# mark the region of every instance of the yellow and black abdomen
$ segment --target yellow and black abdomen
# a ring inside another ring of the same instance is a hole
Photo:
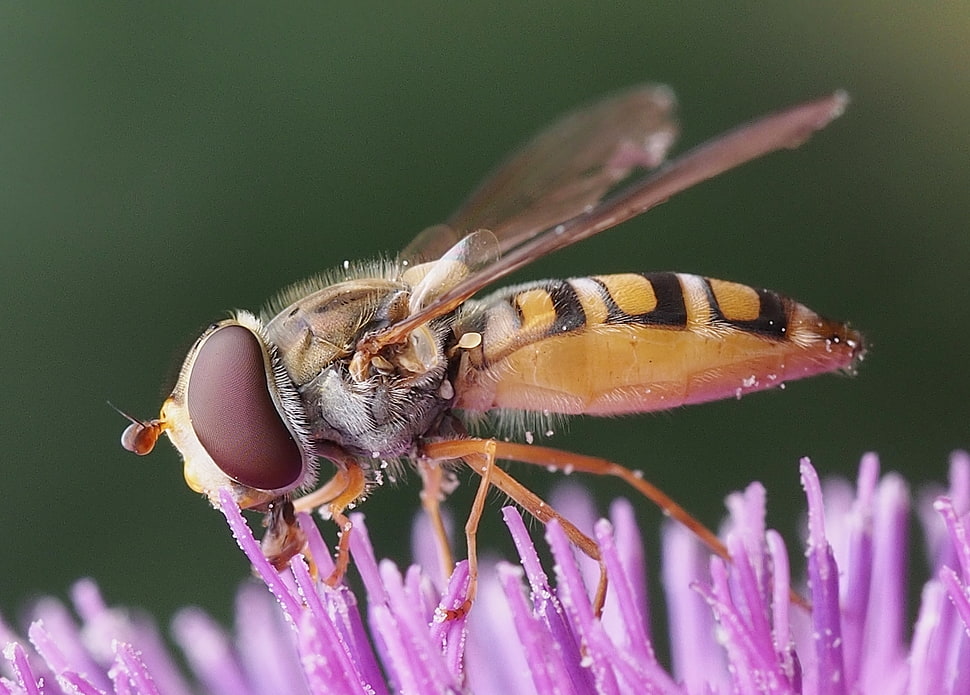
[[[543,281],[507,288],[469,305],[455,323],[456,334],[479,333],[482,339],[478,351],[463,356],[456,381],[457,407],[473,411],[505,409],[603,415],[651,411],[740,395],[820,373],[851,368],[864,352],[862,336],[842,323],[825,319],[803,305],[772,291],[688,274],[654,273],[613,275]]]

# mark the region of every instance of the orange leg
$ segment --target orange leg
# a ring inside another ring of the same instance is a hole
[[[454,562],[446,529],[441,515],[440,504],[445,494],[444,485],[444,476],[445,472],[442,466],[435,462],[427,460],[418,461],[417,467],[422,479],[421,503],[431,523],[437,542],[440,561],[444,577],[448,577],[453,570]]]
[[[642,478],[642,474],[605,459],[539,446],[483,439],[445,440],[426,444],[421,452],[431,458],[463,458],[470,449],[477,451],[489,450],[495,458],[554,468],[568,472],[573,471],[612,476],[622,479],[658,506],[665,514],[688,529],[715,554],[729,562],[731,558],[726,547],[714,533],[658,488]],[[552,518],[558,519],[570,540],[586,554],[599,561],[599,552],[595,543],[500,468],[494,466],[490,476],[491,484],[505,492],[537,519],[545,523]],[[792,588],[790,595],[791,602],[808,610],[812,605]],[[602,590],[605,599],[605,574],[596,595],[598,601]],[[602,607],[602,601],[593,605]]]
[[[478,571],[477,552],[477,530],[483,513],[488,490],[491,484],[491,475],[495,469],[493,452],[486,451],[482,454],[470,454],[464,457],[467,464],[482,477],[470,512],[465,525],[466,547],[468,557],[469,571],[468,588],[465,600],[457,609],[448,609],[445,614],[446,619],[457,619],[467,614],[477,594]]]
[[[597,544],[544,501],[494,464],[498,458],[507,458],[502,452],[505,443],[489,439],[464,439],[429,443],[422,447],[421,454],[433,459],[461,459],[482,478],[465,527],[469,566],[469,587],[467,599],[461,607],[447,614],[447,618],[456,618],[467,613],[477,592],[478,567],[477,560],[477,531],[483,511],[488,489],[493,486],[502,491],[537,519],[547,524],[552,519],[557,520],[572,543],[588,556],[600,563],[600,577],[593,603],[596,614],[600,614],[604,605],[607,586],[607,578]]]
[[[494,441],[496,458],[521,462],[568,471],[576,471],[620,478],[658,506],[668,516],[684,526],[696,536],[714,553],[726,560],[731,560],[726,547],[716,535],[667,495],[643,478],[641,474],[605,459],[534,445]],[[470,439],[435,443],[425,447],[433,450],[435,456],[448,456],[450,450],[457,449],[452,445],[494,440]],[[541,518],[530,510],[536,518]]]
[[[349,545],[352,523],[343,512],[347,507],[361,496],[365,492],[366,481],[363,469],[354,463],[339,470],[330,481],[317,490],[294,501],[293,505],[296,511],[311,511],[327,504],[329,514],[337,525],[339,537],[334,569],[325,582],[331,586],[336,586],[346,572],[349,562]]]
[[[346,470],[339,470],[334,476],[319,488],[293,501],[295,512],[306,512],[310,513],[327,505],[339,497],[347,490],[350,483]]]

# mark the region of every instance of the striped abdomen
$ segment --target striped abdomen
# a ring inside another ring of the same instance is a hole
[[[862,336],[843,323],[827,320],[799,303],[774,292],[689,274],[654,273],[613,275],[536,282],[504,289],[480,301],[470,302],[454,327],[459,335],[472,331],[482,334],[481,351],[463,356],[456,383],[457,407],[478,412],[499,408],[575,414],[614,414],[651,411],[740,395],[819,373],[851,368],[864,352]]]

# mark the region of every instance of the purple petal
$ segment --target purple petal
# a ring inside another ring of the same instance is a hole
[[[516,639],[512,610],[500,577],[499,566],[508,565],[487,556],[480,556],[480,572],[478,594],[467,623],[468,636],[464,652],[466,683],[478,693],[530,693],[535,690],[530,672],[532,665],[525,651],[525,639],[521,636]],[[523,586],[518,587],[518,600],[524,601]],[[520,584],[522,580],[522,570],[518,567]],[[548,643],[548,638],[540,637]]]
[[[280,574],[266,559],[231,495],[226,489],[219,489],[220,509],[226,518],[234,537],[260,577],[276,597],[290,622],[294,622],[300,611],[300,600],[282,578]]]
[[[873,565],[875,497],[879,474],[879,459],[873,454],[866,454],[861,461],[857,482],[856,498],[844,524],[838,530],[847,542],[847,555],[845,559],[845,578],[842,589],[842,607],[843,650],[847,683],[856,683],[859,678],[864,649],[865,628],[869,605]]]
[[[791,586],[788,554],[780,534],[770,529],[766,534],[766,542],[773,572],[774,581],[770,600],[772,620],[772,633],[781,668],[796,692],[801,692],[801,667],[796,652],[790,624]]]
[[[16,642],[11,642],[6,645],[3,650],[4,658],[10,663],[14,675],[25,689],[27,695],[41,695],[41,691],[38,683],[38,678],[35,674],[29,662],[27,654],[21,645]]]
[[[116,690],[120,692],[128,691],[142,695],[159,695],[159,692],[149,672],[137,651],[129,644],[122,642],[116,642],[114,646],[116,655],[114,664],[109,672]]]
[[[323,577],[329,576],[334,569],[334,562],[331,554],[321,534],[318,526],[308,513],[302,512],[296,515],[298,524],[306,539],[309,556],[315,565],[317,573]]]
[[[600,547],[609,580],[610,593],[607,597],[625,618],[616,625],[623,638],[620,644],[644,661],[655,661],[655,656],[647,634],[645,620],[634,589],[630,582],[614,540],[613,528],[606,520],[602,520],[595,525],[595,537]]]
[[[173,621],[173,632],[176,640],[182,648],[190,665],[208,692],[214,695],[247,695],[252,692],[248,686],[248,680],[238,661],[228,638],[222,630],[215,622],[199,609],[188,608],[178,612]]]
[[[608,695],[618,695],[620,691],[614,674],[610,666],[605,636],[601,632],[602,626],[598,621],[594,622],[594,615],[591,601],[573,552],[572,546],[558,522],[551,520],[546,527],[546,538],[554,557],[558,588],[558,595],[572,622],[576,627],[591,660],[591,668],[597,693]]]
[[[99,693],[105,691],[84,676],[90,674],[96,677],[99,681],[104,680],[101,670],[96,668],[81,675],[77,670],[77,666],[69,660],[59,646],[44,627],[43,621],[38,620],[29,625],[28,636],[35,649],[54,673],[58,681],[69,684],[80,692],[87,693]],[[79,663],[84,666],[89,664],[89,660],[85,660]]]
[[[345,692],[349,693],[359,689],[359,685],[343,651],[339,646],[334,644],[334,633],[328,621],[319,619],[310,610],[299,616],[297,628],[298,648],[304,673],[311,693]]]
[[[524,573],[521,567],[501,562],[498,569],[500,581],[511,609],[512,621],[524,651],[530,674],[537,693],[563,693],[574,692],[563,658],[561,650],[549,648],[553,643],[543,625],[531,612],[522,591],[521,581]]]
[[[502,510],[504,519],[510,531],[531,589],[531,596],[533,604],[532,613],[541,620],[547,632],[549,644],[562,652],[564,666],[568,673],[568,680],[574,690],[579,693],[593,692],[594,686],[591,673],[583,664],[577,635],[563,605],[548,583],[548,579],[539,562],[538,556],[519,513],[513,507],[507,507]]]
[[[355,566],[363,582],[370,604],[386,603],[388,599],[381,577],[374,551],[363,518],[356,514],[352,516],[355,526],[349,542],[351,555]]]
[[[942,517],[949,536],[956,551],[955,555],[960,573],[965,581],[970,580],[970,541],[966,527],[958,515],[951,500],[944,496],[934,503],[934,508]]]
[[[674,677],[685,684],[689,693],[724,692],[729,686],[725,653],[716,640],[714,617],[706,600],[692,588],[699,578],[708,575],[705,567],[709,554],[691,533],[679,524],[669,522],[664,525],[662,549],[662,580],[668,608],[668,627]]]
[[[808,501],[809,535],[807,552],[809,581],[811,592],[813,633],[817,663],[815,680],[820,694],[842,695],[846,690],[839,604],[838,569],[835,562],[833,552],[825,537],[821,489],[816,472],[807,459],[802,459],[800,466],[802,481]]]
[[[909,504],[908,488],[898,475],[889,474],[884,476],[878,487],[876,496],[873,539],[872,584],[864,640],[865,655],[860,673],[861,687],[874,691],[881,691],[905,679],[906,665],[904,659],[905,650],[903,633],[907,628],[906,593]]]
[[[236,608],[235,629],[239,659],[246,669],[254,691],[266,695],[306,695],[308,691],[297,652],[295,635],[291,626],[285,622],[277,603],[264,587],[247,581],[240,589],[235,602]]]
[[[648,599],[647,566],[643,543],[633,506],[625,499],[621,498],[614,501],[610,507],[610,519],[614,528],[615,546],[618,552],[618,558],[632,595],[631,600],[641,613],[645,638],[649,641],[650,616]],[[622,611],[614,611],[611,607],[608,599],[604,621],[609,627],[624,621]],[[614,607],[619,604],[614,600]]]

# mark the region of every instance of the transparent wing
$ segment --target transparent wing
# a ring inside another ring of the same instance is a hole
[[[657,171],[631,184],[580,214],[535,233],[525,235],[517,245],[508,246],[505,242],[513,237],[498,238],[505,254],[495,262],[472,273],[406,319],[375,335],[365,338],[358,347],[369,352],[376,352],[384,345],[399,342],[417,326],[454,309],[479,290],[540,257],[631,219],[693,185],[776,150],[797,147],[843,112],[848,100],[843,91],[816,100],[803,103],[753,121],[701,144],[667,164]]]
[[[440,257],[466,234],[479,229],[488,229],[496,236],[502,253],[558,223],[576,216],[598,202],[613,187],[637,168],[653,169],[661,163],[676,136],[677,129],[673,117],[675,99],[669,87],[643,84],[569,113],[538,134],[497,168],[444,224],[425,229],[399,256],[411,262],[432,260]]]
[[[500,255],[498,240],[489,230],[481,229],[464,236],[439,259],[411,267],[403,275],[404,281],[412,287],[408,310],[413,314],[425,309],[431,302],[462,282],[474,273],[488,267],[497,261]]]

